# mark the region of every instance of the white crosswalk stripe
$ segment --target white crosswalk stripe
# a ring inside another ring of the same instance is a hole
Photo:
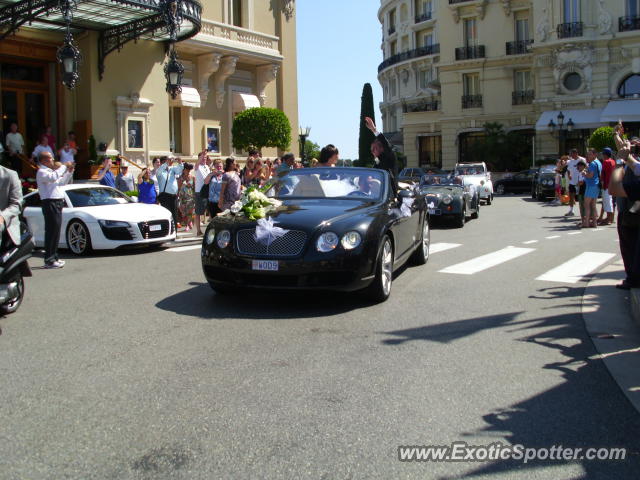
[[[585,252],[539,276],[535,280],[563,283],[577,283],[616,255],[611,253]]]
[[[430,245],[430,254],[438,253],[441,252],[456,248],[462,246],[461,244],[451,243],[434,243]]]
[[[510,246],[500,250],[484,255],[475,258],[446,268],[438,272],[445,273],[467,275],[471,275],[488,269],[535,251],[536,249],[515,247]]]

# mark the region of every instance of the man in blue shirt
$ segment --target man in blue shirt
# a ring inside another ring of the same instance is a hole
[[[99,170],[97,179],[101,185],[107,186],[115,188],[115,178],[112,173],[111,170],[112,163],[110,157],[104,157],[102,168]]]
[[[597,152],[593,149],[589,149],[587,156],[588,167],[584,174],[586,188],[584,198],[585,217],[582,226],[587,227],[596,228],[597,212],[596,202],[600,192],[600,178],[602,170],[602,166],[597,157]]]
[[[178,187],[177,178],[182,174],[184,166],[181,159],[170,158],[166,157],[161,157],[161,163],[156,172],[156,178],[159,190],[158,201],[161,205],[172,213],[173,220],[177,228],[177,199]],[[174,166],[174,160],[176,163]]]

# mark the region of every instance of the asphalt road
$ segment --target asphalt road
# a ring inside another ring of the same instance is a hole
[[[324,293],[214,295],[203,281],[197,248],[71,258],[61,272],[36,269],[28,282],[25,302],[17,313],[0,320],[0,479],[401,479],[495,478],[500,479],[635,479],[640,471],[640,419],[599,360],[579,314],[585,281],[553,269],[585,252],[617,254],[616,231],[611,227],[579,232],[562,216],[566,207],[550,207],[522,197],[506,196],[481,209],[480,216],[461,229],[439,226],[431,233],[435,251],[426,266],[407,268],[397,275],[389,302],[371,306],[355,295]],[[446,445],[456,440],[480,446],[500,442],[528,447],[628,447],[625,461],[441,462],[399,462],[399,445]],[[592,256],[579,258],[578,265],[589,271]],[[599,264],[617,259],[599,256]]]

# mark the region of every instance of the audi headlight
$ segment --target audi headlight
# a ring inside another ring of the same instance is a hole
[[[210,228],[207,232],[205,237],[205,241],[206,245],[208,245],[212,244],[215,238],[215,230],[214,228]]]
[[[454,198],[450,195],[445,195],[442,200],[442,202],[446,205],[448,205],[452,203],[453,199]]]
[[[356,248],[361,244],[362,238],[358,232],[354,231],[350,231],[343,235],[341,242],[342,247],[346,250],[350,250]]]
[[[123,227],[127,228],[131,225],[127,222],[122,221],[104,220],[98,220],[99,224],[103,227],[108,228]]]
[[[339,240],[338,236],[332,232],[326,232],[321,234],[317,241],[316,247],[318,251],[324,253],[329,252],[333,250],[337,247]]]
[[[231,239],[231,235],[229,231],[230,230],[223,230],[218,233],[217,238],[217,243],[218,247],[222,249],[226,248],[229,244]]]

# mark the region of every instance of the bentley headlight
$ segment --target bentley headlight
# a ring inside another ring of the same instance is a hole
[[[342,246],[345,250],[349,250],[353,249],[357,247],[361,244],[362,238],[358,232],[354,231],[350,231],[343,235],[341,242]]]
[[[223,230],[218,233],[217,238],[217,244],[219,248],[223,249],[227,247],[229,245],[231,237],[229,230]]]
[[[452,203],[453,199],[454,198],[450,195],[445,195],[442,200],[442,202],[446,205],[448,205]]]
[[[210,228],[207,232],[205,237],[205,241],[206,245],[208,245],[212,244],[215,238],[215,230],[214,228]]]
[[[333,250],[337,247],[339,240],[338,236],[332,232],[326,232],[321,234],[317,241],[316,247],[318,251],[324,253],[329,252]]]

